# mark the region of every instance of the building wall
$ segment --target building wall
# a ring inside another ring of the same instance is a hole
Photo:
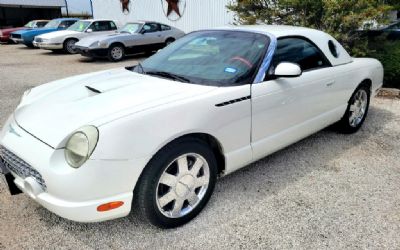
[[[170,15],[170,19],[166,17],[166,0],[130,0],[129,8],[130,12],[125,11],[125,14],[122,10],[122,5],[120,0],[93,0],[93,10],[94,18],[108,18],[116,20],[122,25],[128,21],[145,20],[155,21],[167,24],[181,29],[186,32],[196,30],[222,26],[233,23],[234,14],[226,9],[226,5],[233,0],[180,0],[181,12],[182,17],[178,20],[172,21],[178,16],[173,13]],[[186,8],[183,7],[185,2],[186,2]]]

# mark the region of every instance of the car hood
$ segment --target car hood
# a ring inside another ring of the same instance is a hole
[[[67,30],[59,30],[61,31],[57,31],[41,35],[40,37],[44,39],[51,39],[55,38],[64,37],[81,33],[82,32]]]
[[[216,87],[204,86],[172,81],[140,74],[122,68],[73,77],[43,85],[35,88],[25,97],[14,113],[15,121],[26,131],[47,144],[55,148],[62,148],[73,131],[85,125],[94,125],[98,127],[124,116],[132,114],[168,103],[196,96],[217,89]]]
[[[27,30],[30,28],[24,27],[13,27],[15,28],[10,28],[0,29],[0,33],[1,31],[3,34],[7,34],[13,32],[21,30]]]
[[[128,36],[133,39],[133,35],[132,34],[120,33],[115,33],[113,34],[106,34],[88,37],[85,38],[80,40],[76,45],[79,46],[85,47],[89,47],[95,42],[102,41],[106,41],[110,39],[117,40],[121,39]]]

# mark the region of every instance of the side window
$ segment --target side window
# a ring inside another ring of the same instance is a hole
[[[154,23],[147,23],[143,26],[142,30],[143,28],[144,33],[151,33],[155,32],[160,31],[160,28],[158,24]]]
[[[111,30],[110,24],[109,21],[98,21],[96,22],[95,22],[91,25],[89,29],[92,29],[94,33],[95,32],[107,31]]]
[[[299,64],[303,71],[315,69],[329,66],[329,64],[324,56],[316,46],[304,39],[300,38],[284,38],[278,40],[277,50],[274,56],[272,63],[273,67],[275,67],[281,62],[290,62]]]
[[[166,31],[171,30],[171,27],[166,25],[161,24],[161,29],[162,31]]]
[[[117,30],[117,27],[115,23],[111,21],[109,22],[110,30]]]
[[[44,27],[47,23],[48,22],[37,22],[36,25],[36,27],[40,28]]]
[[[59,27],[62,28],[67,28],[72,24],[71,21],[64,21],[60,23]]]

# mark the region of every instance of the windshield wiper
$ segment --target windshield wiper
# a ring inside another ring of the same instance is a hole
[[[169,72],[159,71],[148,71],[150,72],[145,72],[149,75],[159,76],[183,82],[189,83],[192,82],[188,79],[182,76],[174,74]]]

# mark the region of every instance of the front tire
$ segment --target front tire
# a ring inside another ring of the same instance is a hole
[[[78,42],[78,40],[76,39],[67,39],[64,43],[63,47],[65,52],[71,54],[76,54],[77,52],[74,48],[76,42]]]
[[[139,208],[140,217],[145,219],[153,225],[163,228],[171,228],[180,226],[188,222],[198,215],[208,202],[214,189],[217,176],[217,163],[214,155],[209,146],[200,140],[192,138],[186,138],[173,143],[165,147],[156,154],[146,167],[139,180],[135,192],[136,202]]]
[[[370,88],[365,84],[361,84],[355,91],[350,99],[349,103],[344,116],[336,125],[338,131],[342,133],[349,134],[357,132],[361,127],[365,120],[369,109],[370,101]]]
[[[108,50],[108,59],[113,62],[117,62],[123,60],[125,56],[125,49],[122,45],[116,44],[113,45],[112,44]]]

